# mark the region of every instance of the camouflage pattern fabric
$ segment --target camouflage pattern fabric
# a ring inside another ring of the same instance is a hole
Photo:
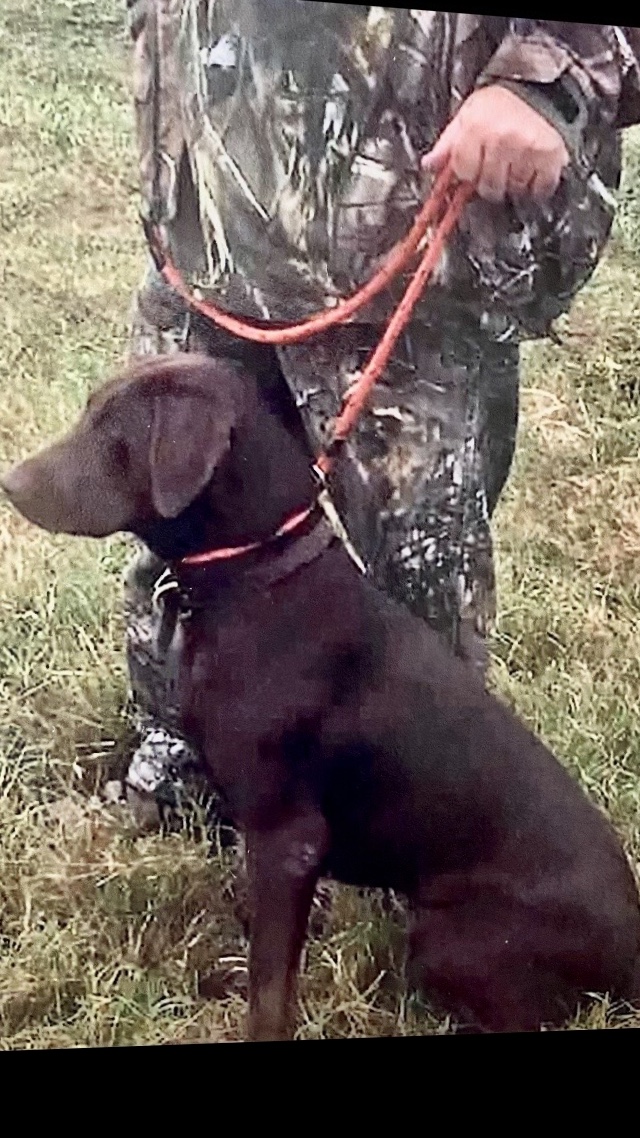
[[[428,290],[415,318],[438,326],[455,311],[496,337],[543,334],[595,268],[611,225],[611,189],[617,185],[620,159],[617,127],[633,74],[615,28],[294,0],[158,0],[136,8],[136,102],[143,195],[147,206],[163,224],[175,260],[193,282],[237,314],[294,321],[328,305],[363,282],[411,222],[429,187],[418,162],[474,87],[489,82],[518,84],[519,94],[549,116],[567,138],[575,164],[551,205],[473,203],[443,262],[437,287]],[[386,319],[404,281],[362,315],[371,324]]]
[[[640,110],[637,30],[292,0],[140,0],[130,6],[135,52],[135,95],[144,207],[161,224],[174,261],[195,287],[237,315],[292,321],[330,305],[367,279],[391,246],[406,232],[428,189],[418,162],[469,93],[480,84],[497,81],[511,87],[562,130],[573,158],[572,167],[549,206],[472,203],[353,437],[331,483],[331,494],[353,546],[375,581],[438,629],[462,656],[484,669],[486,629],[496,610],[490,520],[514,455],[518,401],[518,344],[524,337],[544,335],[593,272],[608,238],[620,168],[619,127],[637,120]],[[372,350],[405,282],[399,281],[353,324],[275,355],[202,327],[150,268],[135,306],[133,348],[136,354],[204,349],[215,355],[239,355],[284,397],[285,382],[299,409],[312,450],[322,446],[343,394]],[[166,667],[156,648],[163,605],[151,606],[151,585],[161,567],[142,560],[129,580],[129,654],[133,693],[144,714],[142,744],[129,770],[129,784],[150,795],[198,762],[175,735]]]

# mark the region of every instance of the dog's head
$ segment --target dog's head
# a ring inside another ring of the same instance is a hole
[[[63,439],[10,470],[2,480],[3,489],[16,509],[28,520],[48,531],[101,538],[119,531],[141,532],[158,520],[176,519],[202,492],[228,457],[234,430],[238,428],[252,395],[251,379],[235,364],[192,355],[139,362],[91,396],[79,422]]]

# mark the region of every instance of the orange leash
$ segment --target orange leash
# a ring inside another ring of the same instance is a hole
[[[158,269],[168,283],[190,307],[236,337],[257,343],[280,346],[296,344],[350,320],[378,295],[403,271],[418,252],[430,225],[437,221],[432,240],[427,246],[404,294],[389,322],[381,339],[357,381],[347,393],[334,424],[332,443],[316,462],[317,470],[324,476],[330,471],[336,447],[347,438],[354,428],[372,390],[385,368],[396,344],[439,261],[447,241],[475,189],[470,183],[458,184],[454,190],[454,178],[446,167],[438,177],[428,198],[419,212],[409,232],[391,251],[383,264],[370,280],[353,294],[335,305],[298,323],[289,325],[265,324],[238,319],[212,303],[198,298],[191,292],[164,249],[158,228],[150,222],[144,222],[147,239]]]
[[[373,388],[383,372],[399,338],[410,319],[413,311],[436,267],[448,239],[473,191],[473,186],[463,183],[456,190],[437,228],[432,241],[425,250],[418,266],[401,300],[388,323],[384,333],[357,381],[347,394],[333,427],[333,438],[329,448],[318,458],[317,467],[324,476],[330,471],[333,449],[347,438],[355,427]]]

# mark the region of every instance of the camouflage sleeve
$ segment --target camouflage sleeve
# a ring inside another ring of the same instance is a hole
[[[621,94],[618,111],[617,127],[623,128],[640,123],[640,27],[616,27],[615,31],[622,65],[622,81]]]
[[[513,19],[508,21],[504,36],[481,76],[479,86],[497,82],[511,89],[552,122],[562,135],[572,155],[581,165],[589,165],[593,155],[591,143],[604,128],[618,129],[640,121],[640,29],[607,25]]]
[[[126,0],[127,16],[127,27],[134,42],[140,32],[145,20],[147,4],[147,0]]]
[[[183,145],[177,85],[174,66],[175,26],[181,0],[126,0],[127,28],[133,44],[133,88],[143,207],[148,212],[159,189],[153,185],[156,166],[154,146],[162,153],[164,161],[158,175],[170,179],[159,188],[165,195],[165,215],[175,215],[177,192],[177,168]],[[130,314],[130,354],[134,356],[163,355],[185,350],[187,342],[189,319],[187,308],[160,277],[149,257],[140,284],[133,298]],[[153,36],[158,36],[158,45],[164,52],[162,79],[158,102],[159,122],[159,138],[154,145],[153,70]]]
[[[177,44],[183,0],[126,0],[128,29],[133,43],[133,94],[139,157],[140,183],[145,211],[155,207],[160,211],[165,222],[172,220],[176,215],[178,190],[178,172],[185,145],[181,108],[181,91],[178,70]],[[156,60],[160,65],[156,72]]]

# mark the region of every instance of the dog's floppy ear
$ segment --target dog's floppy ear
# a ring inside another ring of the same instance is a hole
[[[150,450],[150,466],[152,501],[157,512],[164,518],[175,518],[202,492],[230,447],[231,433],[239,418],[238,399],[221,383],[213,398],[202,391],[185,388],[170,394],[159,394],[154,400]]]

